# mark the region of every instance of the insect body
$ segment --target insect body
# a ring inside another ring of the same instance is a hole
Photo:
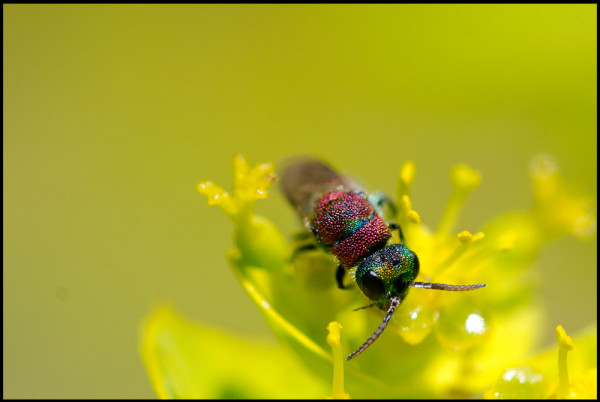
[[[297,211],[307,229],[313,233],[317,243],[335,255],[339,263],[336,277],[339,288],[345,288],[343,281],[345,272],[356,265],[355,279],[358,286],[374,305],[387,312],[382,322],[368,340],[347,358],[347,361],[359,355],[376,340],[386,327],[395,309],[407,295],[409,287],[457,291],[466,291],[484,287],[486,284],[468,285],[451,285],[434,283],[414,282],[419,272],[419,261],[417,255],[404,244],[387,244],[392,235],[392,230],[398,230],[402,242],[403,238],[400,227],[394,223],[386,224],[378,212],[381,206],[375,203],[375,198],[367,196],[365,192],[350,180],[341,176],[324,163],[316,160],[306,160],[290,165],[282,174],[281,186],[284,194]]]

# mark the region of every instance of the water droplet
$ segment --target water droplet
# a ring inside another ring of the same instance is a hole
[[[470,349],[482,342],[488,332],[488,325],[484,314],[473,306],[472,300],[465,298],[450,300],[441,305],[434,318],[435,326],[435,332],[438,340],[446,347],[455,351],[464,351]]]

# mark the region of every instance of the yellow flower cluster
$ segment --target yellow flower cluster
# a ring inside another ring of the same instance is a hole
[[[596,360],[578,361],[577,377],[566,377],[566,335],[560,335],[559,382],[553,385],[548,369],[541,370],[537,361],[514,368],[533,348],[539,336],[540,306],[534,302],[535,285],[531,273],[532,265],[542,246],[551,239],[568,234],[583,238],[593,236],[597,230],[592,198],[577,194],[558,174],[554,162],[548,157],[536,158],[531,167],[535,201],[530,211],[508,213],[494,220],[475,234],[455,229],[465,198],[480,184],[481,174],[465,165],[457,165],[451,171],[450,180],[455,186],[439,223],[433,231],[424,224],[412,205],[410,193],[416,170],[412,162],[405,162],[398,175],[397,215],[392,218],[402,226],[407,245],[420,257],[421,271],[417,280],[457,284],[488,283],[484,291],[457,293],[413,289],[396,311],[385,334],[364,354],[348,363],[343,362],[343,356],[354,350],[381,321],[383,312],[373,309],[352,311],[368,302],[359,292],[342,292],[334,286],[335,260],[320,250],[293,256],[293,247],[270,220],[253,214],[255,201],[267,197],[269,187],[275,180],[274,169],[269,163],[250,167],[243,157],[237,155],[234,159],[234,186],[231,194],[211,182],[200,183],[197,190],[208,197],[209,205],[216,205],[235,223],[234,248],[227,253],[228,262],[242,285],[283,344],[281,348],[266,347],[260,343],[213,336],[209,331],[186,322],[168,309],[161,309],[146,321],[142,334],[142,355],[159,396],[216,398],[228,395],[261,398],[321,397],[330,392],[333,398],[417,398],[462,397],[481,395],[492,398],[511,397],[557,397],[596,396]],[[592,347],[587,339],[596,339],[596,332],[584,334],[581,349],[590,352]],[[236,355],[230,351],[248,351]],[[215,349],[227,351],[214,354]]]

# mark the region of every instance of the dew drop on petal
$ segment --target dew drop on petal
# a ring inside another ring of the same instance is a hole
[[[486,329],[486,324],[484,319],[479,314],[473,313],[468,316],[468,317],[465,323],[466,331],[471,334],[483,334]]]
[[[417,297],[413,297],[403,301],[401,308],[396,310],[393,320],[399,330],[400,336],[408,343],[412,345],[419,344],[431,332],[433,320],[432,314],[426,304],[422,303],[421,299]]]
[[[495,399],[502,399],[508,398],[512,399],[521,399],[542,398],[546,397],[546,391],[548,388],[548,382],[543,375],[534,371],[529,367],[517,367],[509,368],[502,374],[501,378],[493,389]]]
[[[484,315],[479,310],[475,309],[469,301],[458,300],[449,301],[440,307],[438,313],[435,317],[435,333],[438,341],[448,349],[456,351],[463,351],[468,350],[482,342],[488,333],[488,326]]]

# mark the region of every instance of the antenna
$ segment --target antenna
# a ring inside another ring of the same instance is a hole
[[[452,291],[466,291],[475,290],[486,286],[486,284],[462,285],[455,285],[436,283],[421,282],[417,282],[409,281],[407,286],[418,288],[439,290]]]
[[[383,320],[379,326],[375,331],[358,349],[348,356],[346,360],[348,361],[361,354],[365,350],[379,337],[386,327],[393,313],[400,302],[396,296],[391,299],[391,304],[388,310],[386,315]]]

